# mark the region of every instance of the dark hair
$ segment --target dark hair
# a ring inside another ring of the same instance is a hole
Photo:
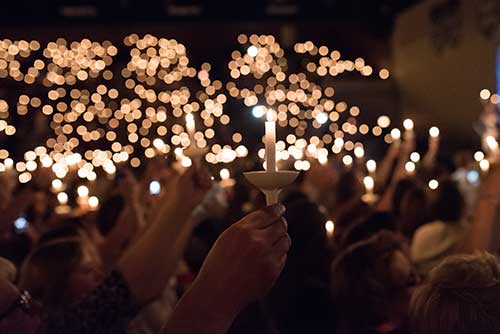
[[[456,183],[451,180],[446,180],[441,182],[437,191],[437,196],[433,202],[431,210],[435,219],[447,222],[459,222],[463,214],[465,206],[465,201],[463,196]]]
[[[418,288],[413,295],[410,313],[416,334],[436,333],[445,334],[465,334],[476,333],[481,334],[500,333],[500,265],[497,259],[491,254],[478,254],[474,255],[461,255],[450,257],[444,261],[430,273],[427,283]]]
[[[69,219],[65,221],[63,226],[57,228],[44,233],[38,241],[38,246],[45,244],[54,240],[58,240],[64,238],[77,238],[81,236],[79,228],[79,222],[72,219]]]
[[[340,175],[337,183],[335,187],[336,203],[344,203],[354,199],[361,196],[362,192],[362,186],[360,181],[354,171],[345,171]]]
[[[388,231],[397,232],[398,228],[397,224],[392,214],[385,212],[374,212],[361,222],[353,226],[346,231],[344,235],[343,240],[341,240],[341,247],[342,249],[354,243],[368,239],[379,232],[384,230]]]
[[[401,285],[392,278],[389,270],[394,252],[402,249],[402,244],[394,233],[383,231],[366,240],[351,245],[336,258],[332,266],[332,280],[331,291],[340,328],[349,333],[357,333],[370,328],[375,328],[383,322],[388,320],[390,309],[399,299],[402,293]]]
[[[70,302],[66,293],[69,274],[74,271],[81,261],[83,256],[83,246],[81,238],[65,238],[67,239],[53,240],[42,245],[33,251],[27,258],[22,266],[19,285],[21,290],[25,290],[29,291],[33,298],[42,304],[46,310],[52,310],[59,309],[64,305]]]
[[[104,235],[107,235],[113,228],[116,224],[125,206],[125,201],[121,195],[116,195],[111,197],[106,201],[102,205],[98,213],[97,222],[99,231]]]
[[[415,190],[418,186],[416,182],[413,179],[407,178],[399,181],[396,185],[393,196],[392,201],[392,207],[393,213],[397,218],[401,213],[401,208],[402,200],[405,195],[411,191]]]

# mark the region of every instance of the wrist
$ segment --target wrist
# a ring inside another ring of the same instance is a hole
[[[186,307],[191,308],[196,311],[196,316],[205,323],[201,325],[205,328],[217,329],[221,332],[225,332],[229,329],[233,322],[240,312],[243,306],[238,303],[236,298],[232,298],[227,290],[221,291],[206,281],[198,277],[194,282],[192,286],[181,301]]]

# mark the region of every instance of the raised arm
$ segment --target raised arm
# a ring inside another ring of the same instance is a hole
[[[481,251],[489,251],[491,247],[491,237],[494,229],[494,225],[497,218],[500,201],[500,168],[497,167],[482,182],[480,190],[474,217],[470,232],[467,234],[464,246],[464,251],[468,252]]]
[[[432,138],[432,136],[429,140],[429,146],[427,151],[423,159],[423,165],[426,169],[430,169],[434,166],[438,151],[439,151],[439,137]]]
[[[117,269],[122,273],[130,287],[132,293],[140,303],[144,303],[160,293],[175,269],[177,262],[171,254],[179,234],[186,225],[193,209],[199,204],[210,187],[210,178],[205,169],[192,167],[183,175],[177,177],[171,189],[162,196],[157,217],[146,230],[141,238],[129,248],[117,265]]]
[[[389,180],[394,163],[398,156],[400,148],[400,143],[393,143],[389,148],[386,153],[377,170],[376,175],[376,179],[377,185],[381,186],[385,186]]]
[[[398,159],[390,182],[388,186],[385,190],[380,201],[377,206],[377,210],[382,211],[390,211],[392,208],[392,201],[395,189],[399,181],[405,177],[406,175],[405,165],[408,160],[410,154],[414,147],[414,141],[404,142],[401,147]]]
[[[278,206],[272,206],[252,213],[230,227],[219,237],[204,263],[200,272],[192,286],[178,304],[162,333],[167,334],[222,334],[227,332],[236,316],[247,304],[264,296],[270,289],[283,269],[291,242],[287,233],[286,221],[282,217],[285,208]]]

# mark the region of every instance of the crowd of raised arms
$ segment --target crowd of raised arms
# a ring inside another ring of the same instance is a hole
[[[101,205],[98,210],[76,209],[63,213],[56,211],[57,200],[50,190],[50,171],[39,170],[29,184],[18,184],[16,175],[8,170],[0,175],[0,333],[11,334],[109,334],[330,333],[390,333],[443,334],[500,333],[500,262],[494,255],[500,248],[500,222],[496,222],[500,199],[500,170],[492,163],[490,171],[482,175],[480,185],[468,181],[466,174],[475,168],[475,161],[458,156],[452,168],[436,162],[435,152],[430,152],[412,176],[404,169],[415,144],[404,142],[389,148],[374,177],[376,194],[367,199],[363,182],[363,162],[347,167],[332,161],[326,165],[315,164],[282,194],[280,204],[265,207],[263,196],[238,176],[230,185],[214,181],[202,162],[179,172],[162,159],[152,159],[144,172],[119,170],[115,178],[101,182]],[[154,180],[162,188],[158,194],[150,194],[150,184]],[[429,189],[430,174],[437,184]],[[64,180],[68,186],[78,180]]]

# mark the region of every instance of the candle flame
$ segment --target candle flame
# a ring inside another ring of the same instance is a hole
[[[405,119],[403,123],[404,128],[409,131],[413,130],[414,126],[414,122],[410,119]]]
[[[334,221],[328,220],[325,224],[325,228],[327,232],[332,233],[334,232],[335,226],[333,222]]]
[[[440,132],[439,128],[437,127],[431,127],[429,130],[429,134],[430,136],[435,138],[439,136]]]

